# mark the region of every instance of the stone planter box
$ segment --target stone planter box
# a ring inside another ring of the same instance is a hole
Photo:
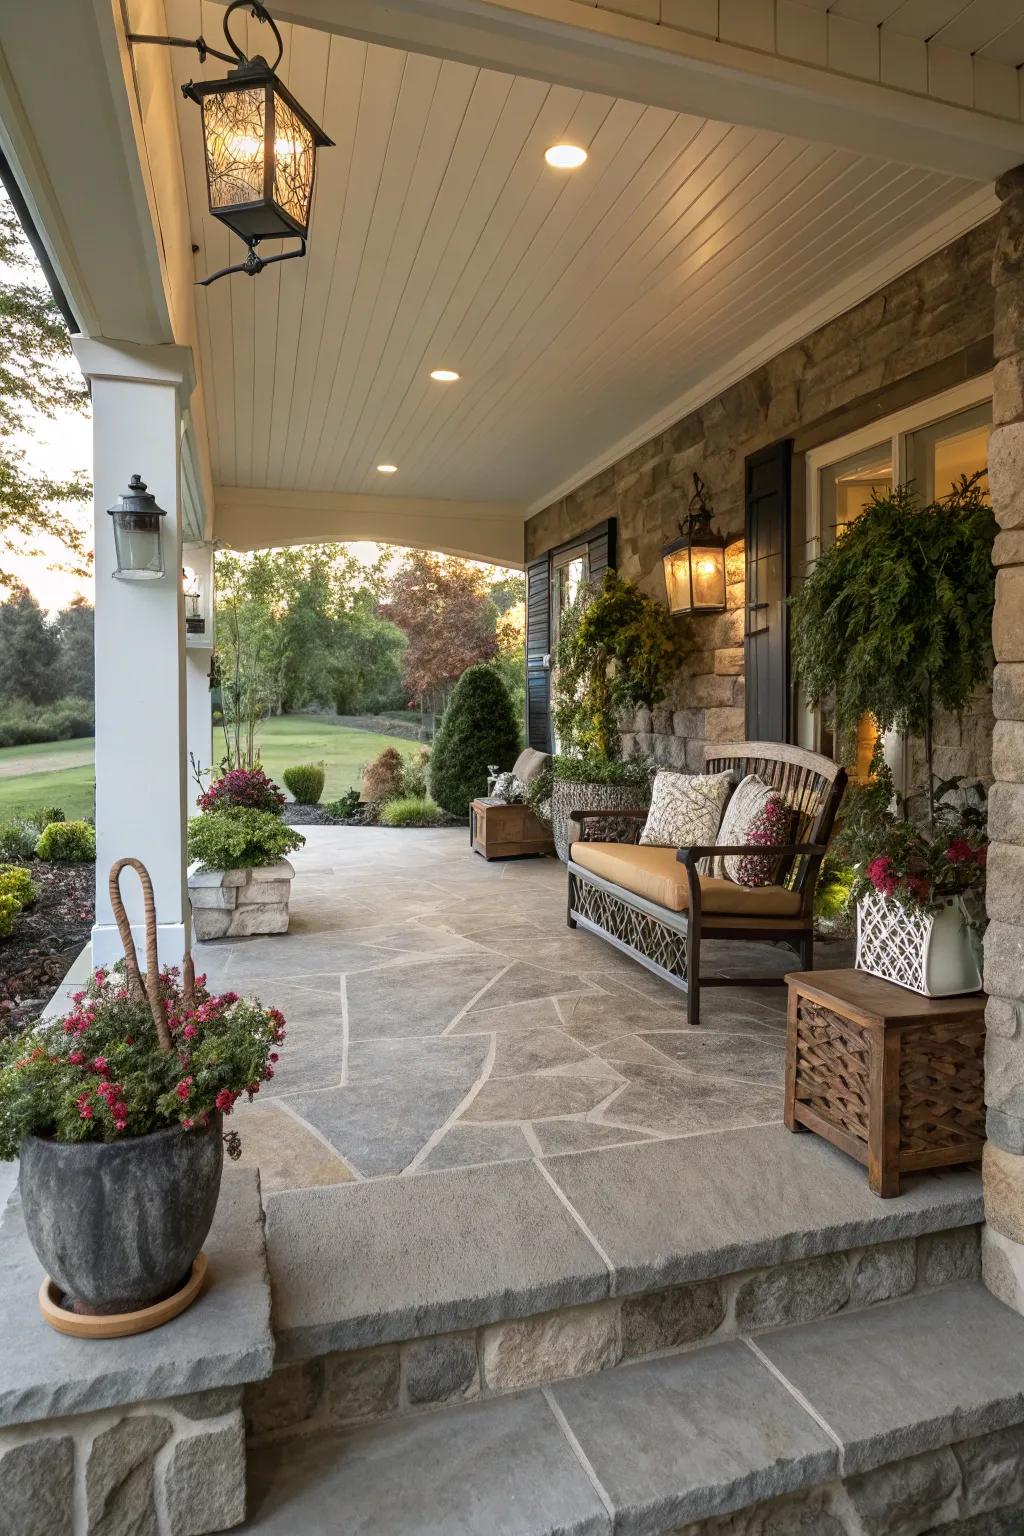
[[[288,930],[291,883],[294,877],[294,868],[287,859],[268,865],[210,872],[197,864],[188,869],[188,886],[195,938],[201,941],[221,938],[284,933]]]
[[[913,913],[873,892],[858,903],[856,967],[927,997],[953,996],[975,992],[982,987],[978,953],[958,903],[950,899],[934,914]]]

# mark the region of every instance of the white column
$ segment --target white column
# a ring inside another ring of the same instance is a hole
[[[188,814],[195,814],[195,801],[199,793],[193,767],[197,763],[201,769],[204,788],[209,784],[214,760],[211,699],[209,678],[214,645],[214,572],[213,549],[208,545],[186,544],[183,553],[183,564],[196,574],[202,596],[201,606],[206,630],[200,635],[186,633],[185,652],[188,783]]]
[[[93,964],[108,965],[122,953],[106,887],[110,865],[120,857],[137,856],[149,871],[155,892],[161,964],[180,965],[191,944],[186,882],[185,835],[187,785],[184,618],[181,586],[182,536],[179,461],[181,415],[194,383],[190,350],[171,346],[145,347],[80,338],[73,341],[76,358],[91,385],[94,451],[95,561],[97,900],[92,939]],[[115,556],[110,506],[115,505],[137,471],[166,512],[161,531],[165,574],[156,580],[134,582],[114,579]],[[122,888],[139,955],[144,965],[142,904],[136,876],[126,871]]]

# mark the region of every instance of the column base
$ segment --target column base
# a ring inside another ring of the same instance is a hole
[[[161,968],[171,966],[181,968],[186,954],[191,948],[190,935],[186,923],[157,924],[158,951]],[[111,966],[125,955],[117,927],[112,925],[94,925],[91,937],[93,968]],[[132,934],[140,967],[145,970],[146,938],[144,924],[132,924]]]
[[[984,1283],[990,1292],[998,1299],[1017,1312],[1024,1315],[1024,1245],[1005,1236],[987,1223],[982,1229],[982,1266]]]

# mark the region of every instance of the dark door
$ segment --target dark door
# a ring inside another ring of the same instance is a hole
[[[748,740],[786,741],[790,739],[790,716],[788,599],[790,574],[789,536],[792,442],[787,439],[746,458],[746,601],[745,662],[746,735]]]
[[[549,685],[550,617],[550,556],[546,554],[527,566],[526,669],[526,738],[529,746],[543,752],[551,751],[551,731]]]

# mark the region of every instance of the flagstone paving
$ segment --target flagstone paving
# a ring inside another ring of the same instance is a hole
[[[465,832],[309,827],[306,847],[296,855],[290,930],[285,936],[218,941],[197,946],[197,964],[212,984],[259,996],[285,1013],[289,1035],[276,1072],[255,1103],[235,1109],[246,1162],[259,1165],[265,1192],[586,1151],[619,1149],[634,1144],[781,1121],[785,1034],[785,990],[743,987],[750,971],[798,968],[792,952],[773,945],[705,945],[705,968],[736,978],[736,985],[705,992],[701,1028],[686,1028],[683,996],[595,936],[565,926],[565,871],[554,858],[488,864],[470,851]],[[848,951],[836,944],[822,946],[819,965],[849,964]]]

